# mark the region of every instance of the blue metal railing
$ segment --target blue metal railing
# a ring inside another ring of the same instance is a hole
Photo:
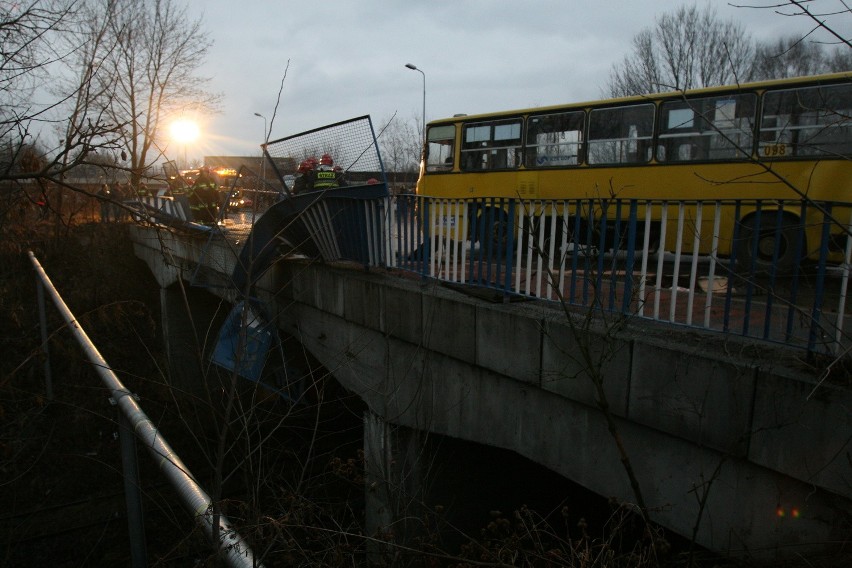
[[[518,296],[565,302],[571,306],[594,309],[795,346],[813,353],[839,354],[850,348],[846,307],[852,245],[852,204],[793,201],[666,201],[594,199],[556,201],[489,198],[450,200],[403,194],[390,199],[388,229],[389,265],[435,279],[499,290],[505,297]]]
[[[564,302],[572,307],[593,309],[800,347],[812,353],[838,354],[851,348],[846,302],[852,249],[852,204],[796,201],[664,201],[605,199],[583,199],[558,201],[500,198],[440,199],[407,194],[385,198],[371,193],[364,204],[353,191],[340,205],[331,200],[316,211],[344,207],[334,215],[299,214],[282,229],[273,223],[273,231],[297,242],[302,252],[328,261],[351,256],[325,251],[323,236],[342,229],[337,219],[357,219],[354,233],[340,242],[370,253],[354,255],[366,265],[399,268],[444,281],[493,289],[507,299],[517,296]]]

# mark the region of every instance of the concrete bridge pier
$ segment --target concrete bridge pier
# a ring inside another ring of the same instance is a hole
[[[422,532],[423,494],[423,468],[426,457],[426,447],[423,434],[416,430],[389,423],[376,413],[366,410],[364,417],[365,499],[365,522],[367,535],[399,544],[404,544]],[[392,546],[387,547],[375,542],[368,550],[376,564],[383,555],[386,560],[393,560],[395,552]]]
[[[168,374],[172,386],[193,395],[206,397],[206,378],[209,374],[209,355],[214,346],[218,331],[225,316],[231,308],[230,304],[204,290],[185,285],[174,284],[170,286],[160,288],[160,317],[164,343],[168,359]]]
[[[197,351],[193,330],[193,320],[186,317],[187,311],[186,299],[182,290],[175,286],[166,288],[160,287],[160,319],[164,345],[168,361],[168,372],[171,382],[179,388],[185,389],[194,384],[200,384],[200,369],[197,358],[191,355]]]

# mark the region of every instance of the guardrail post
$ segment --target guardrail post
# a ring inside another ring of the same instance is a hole
[[[431,215],[431,200],[427,198],[422,201],[423,211],[421,224],[422,234],[422,253],[421,276],[423,280],[430,276],[429,271],[431,264],[431,258],[432,252],[431,248],[432,230],[433,229]]]
[[[144,520],[141,497],[136,438],[131,425],[124,413],[119,408],[118,413],[119,437],[127,514],[132,568],[144,568],[148,566]],[[109,398],[110,402],[114,407],[117,403],[114,398]]]
[[[44,286],[41,280],[36,276],[37,292],[37,298],[39,313],[39,318],[44,361],[43,362],[45,386],[45,393],[47,400],[52,402],[54,397],[52,383],[52,375],[50,363],[49,349],[45,307],[44,294]]]

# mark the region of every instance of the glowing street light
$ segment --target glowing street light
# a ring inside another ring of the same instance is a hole
[[[172,137],[175,141],[184,145],[184,169],[188,168],[187,155],[187,145],[195,140],[199,137],[200,131],[198,126],[194,121],[186,119],[180,119],[172,123],[170,130]]]

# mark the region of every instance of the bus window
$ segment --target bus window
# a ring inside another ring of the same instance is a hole
[[[842,85],[811,87],[765,93],[761,123],[759,154],[761,158],[773,159],[791,157],[839,157],[848,156],[852,150],[852,85]]]
[[[661,121],[657,159],[662,162],[702,161],[744,159],[751,155],[756,104],[756,95],[749,93],[697,99],[666,101],[661,106]]]
[[[589,164],[620,164],[649,162],[651,155],[653,122],[654,118],[654,104],[642,104],[628,106],[593,110],[590,114],[589,137]]]
[[[463,128],[461,155],[461,169],[466,171],[508,169],[514,169],[520,165],[521,149],[521,118],[505,120],[497,120],[489,122],[466,124]]]
[[[426,171],[431,172],[450,171],[453,167],[453,163],[455,132],[455,126],[451,125],[430,127],[427,132],[427,136],[428,144],[426,150]]]
[[[583,111],[531,116],[527,121],[525,166],[529,168],[538,167],[550,167],[576,165],[580,163],[584,116]]]

